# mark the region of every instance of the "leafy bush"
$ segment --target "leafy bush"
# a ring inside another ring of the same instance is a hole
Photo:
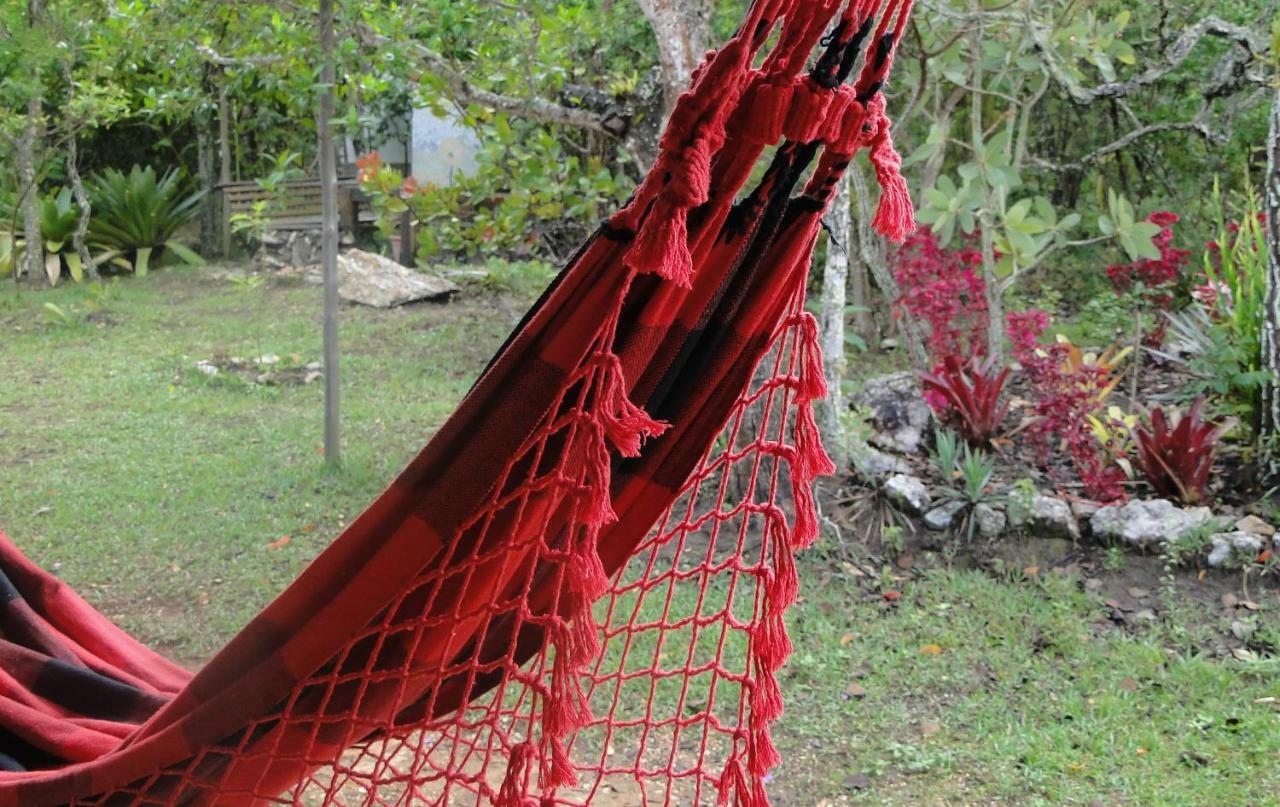
[[[970,248],[951,250],[942,248],[938,239],[929,228],[923,227],[907,239],[893,255],[893,271],[900,288],[900,297],[895,303],[895,315],[907,314],[916,322],[927,323],[926,345],[932,362],[940,365],[948,356],[985,354],[988,317],[985,282],[980,275],[981,256],[978,250]]]
[[[1118,295],[1134,295],[1139,309],[1137,317],[1144,311],[1164,312],[1170,310],[1175,300],[1175,292],[1184,277],[1184,269],[1192,252],[1174,248],[1172,226],[1180,220],[1177,214],[1167,211],[1159,211],[1149,215],[1147,221],[1160,229],[1150,240],[1159,254],[1159,258],[1140,258],[1129,263],[1108,266],[1106,273]],[[1143,328],[1143,342],[1149,346],[1158,347],[1163,343],[1166,330],[1166,319],[1157,316],[1152,329]]]
[[[1008,404],[1002,400],[1002,391],[1009,372],[1008,367],[997,370],[994,360],[968,362],[955,354],[946,358],[942,366],[933,372],[920,374],[926,399],[945,421],[960,432],[969,445],[986,447],[999,432],[1008,412]]]
[[[41,231],[47,253],[46,261],[50,262],[51,272],[55,278],[61,270],[60,260],[65,260],[73,278],[78,282],[83,279],[83,266],[79,256],[70,245],[79,222],[81,210],[75,201],[69,188],[63,188],[56,193],[42,197],[39,202]]]
[[[132,258],[131,265],[137,275],[147,274],[152,254],[158,249],[168,249],[187,263],[195,264],[201,262],[199,256],[174,238],[175,233],[195,217],[204,192],[190,193],[176,168],[158,179],[153,167],[142,168],[135,165],[127,175],[113,168],[91,178],[87,183],[94,212],[90,227],[90,236],[94,242]]]
[[[1168,413],[1158,407],[1149,412],[1146,425],[1139,425],[1135,430],[1138,464],[1155,491],[1166,498],[1175,498],[1186,504],[1197,504],[1206,499],[1208,480],[1218,442],[1229,428],[1229,423],[1207,422],[1200,417],[1205,400],[1199,397],[1184,415],[1175,411]]]
[[[1123,468],[1115,463],[1092,433],[1090,416],[1098,414],[1118,379],[1113,375],[1120,358],[1113,352],[1106,358],[1081,356],[1068,341],[1041,344],[1040,338],[1049,327],[1050,319],[1045,312],[1033,310],[1007,315],[1007,330],[1017,359],[1031,383],[1036,419],[1028,434],[1045,464],[1054,451],[1065,448],[1088,495],[1103,502],[1126,498],[1122,483],[1126,476]]]
[[[601,218],[627,198],[633,183],[619,170],[611,170],[601,158],[573,155],[553,132],[524,125],[515,126],[499,116],[476,159],[478,167],[474,175],[459,175],[449,186],[421,185],[388,167],[375,152],[360,160],[362,188],[369,194],[384,234],[390,234],[399,216],[409,210],[418,225],[418,259],[425,262],[437,256],[537,258],[560,259],[595,228]]]

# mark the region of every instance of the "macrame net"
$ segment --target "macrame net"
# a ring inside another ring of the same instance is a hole
[[[865,147],[884,191],[874,225],[897,239],[914,227],[880,91],[909,10],[909,0],[757,0],[735,38],[704,62],[673,114],[655,167],[633,198],[572,261],[435,440],[345,537],[199,675],[82,778],[27,793],[84,792],[72,804],[497,805],[501,807],[602,804],[767,804],[766,775],[780,761],[770,730],[783,711],[777,673],[791,650],[782,616],[798,595],[794,553],[818,538],[812,482],[833,469],[819,442],[813,407],[826,393],[814,317],[803,309],[808,270],[823,211],[851,158]],[[342,569],[362,540],[371,547],[347,578]],[[762,156],[769,166],[751,192],[739,196]],[[322,596],[314,581],[333,579],[342,586]]]

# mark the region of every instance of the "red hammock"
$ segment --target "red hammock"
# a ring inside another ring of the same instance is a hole
[[[450,420],[385,493],[282,594],[195,676],[147,651],[0,537],[0,805],[489,804],[512,807],[588,804],[610,791],[617,803],[766,805],[765,774],[780,761],[769,731],[783,709],[775,674],[790,652],[782,615],[798,594],[793,552],[818,537],[811,482],[832,468],[819,443],[811,405],[825,393],[814,319],[803,308],[808,269],[822,214],[852,155],[866,146],[884,191],[875,225],[897,239],[914,227],[880,91],[911,0],[756,0],[737,35],[703,64],[672,115],[656,165],[630,202],[583,247],[494,359]],[[738,199],[758,159],[774,149],[760,184]]]

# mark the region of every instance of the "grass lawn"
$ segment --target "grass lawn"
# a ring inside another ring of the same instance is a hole
[[[319,291],[305,285],[246,287],[202,271],[168,270],[114,285],[104,300],[81,287],[37,294],[0,290],[0,524],[35,561],[57,572],[132,633],[181,661],[198,665],[290,580],[368,502],[441,423],[532,298],[530,291],[474,290],[458,302],[382,312],[350,307],[343,310],[344,469],[327,474],[321,466],[321,385],[267,387],[196,371],[199,359],[274,354],[303,363],[319,358]],[[804,596],[789,618],[797,652],[782,677],[789,709],[776,733],[786,759],[769,784],[779,804],[958,805],[1280,805],[1280,711],[1264,699],[1280,697],[1280,662],[1264,654],[1242,662],[1206,652],[1215,627],[1192,604],[1168,608],[1152,627],[1131,631],[1112,627],[1098,595],[1084,593],[1077,578],[1051,573],[1027,576],[929,568],[901,580],[902,599],[888,604],[874,581],[851,574],[819,547],[806,561]],[[1276,632],[1276,597],[1254,593],[1262,608],[1254,617]]]

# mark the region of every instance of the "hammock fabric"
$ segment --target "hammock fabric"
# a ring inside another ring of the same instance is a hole
[[[803,307],[808,270],[824,210],[851,158],[866,147],[883,190],[875,225],[899,240],[914,227],[881,91],[911,0],[756,0],[738,34],[705,61],[673,113],[655,166],[629,203],[584,246],[514,333],[444,427],[381,497],[280,596],[194,676],[149,651],[0,539],[0,805],[491,804],[514,807],[601,803],[766,805],[765,776],[780,760],[769,730],[783,710],[776,674],[790,651],[782,614],[798,595],[793,553],[818,537],[812,480],[833,469],[819,443],[812,407],[826,393],[814,319]],[[739,196],[766,150],[770,163],[753,190]]]

